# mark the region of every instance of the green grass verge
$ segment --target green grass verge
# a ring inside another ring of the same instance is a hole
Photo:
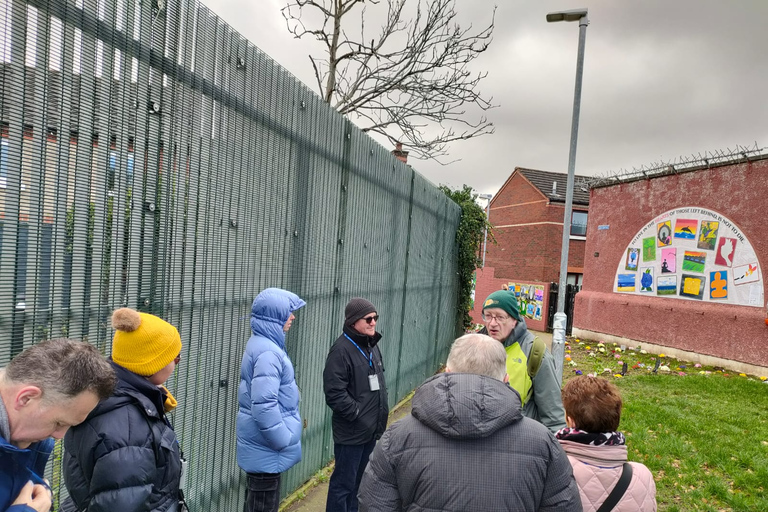
[[[659,356],[628,350],[621,352],[612,344],[598,348],[597,342],[572,340],[568,349],[572,360],[565,363],[564,380],[571,378],[578,372],[600,374],[615,381],[622,393],[624,404],[620,429],[626,433],[630,459],[644,463],[655,475],[659,510],[671,512],[694,511],[768,511],[768,385],[758,377],[736,374],[717,367],[696,367],[692,364],[666,357],[662,357],[662,369],[654,373],[652,369]],[[627,362],[629,369],[624,377],[613,377],[620,372],[622,362]]]

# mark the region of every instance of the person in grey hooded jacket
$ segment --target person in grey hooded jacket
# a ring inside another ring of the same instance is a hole
[[[455,341],[448,358],[446,372],[430,378],[415,391],[411,415],[389,427],[374,450],[364,474],[358,496],[361,512],[384,512],[433,510],[555,512],[582,512],[582,507],[578,489],[567,457],[551,433],[542,424],[523,416],[519,394],[506,383],[506,353],[502,345],[486,335],[468,334]]]

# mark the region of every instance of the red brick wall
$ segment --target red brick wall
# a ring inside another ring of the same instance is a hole
[[[547,314],[549,306],[549,293],[550,287],[549,283],[525,281],[515,281],[511,279],[501,278],[495,277],[495,268],[487,266],[486,267],[477,269],[477,279],[475,289],[475,305],[474,309],[470,314],[475,323],[482,324],[482,306],[485,299],[492,293],[501,289],[503,284],[508,284],[510,281],[521,284],[538,285],[544,286],[544,299],[542,309],[542,320],[536,320],[526,318],[525,320],[528,327],[533,330],[546,331]]]
[[[719,212],[737,224],[754,248],[763,272],[768,268],[768,231],[765,220],[768,203],[768,159],[749,163],[737,164],[594,189],[591,193],[583,289],[576,297],[574,320],[575,327],[760,366],[768,366],[768,326],[764,323],[766,308],[698,302],[613,293],[614,272],[632,238],[648,222],[665,211],[686,206],[697,206]],[[598,225],[608,225],[610,229],[597,231]]]
[[[564,209],[564,205],[559,203],[550,204],[546,198],[521,175],[516,173],[494,199],[489,212],[489,220],[493,227],[497,244],[488,243],[486,251],[486,266],[494,267],[496,275],[507,280],[546,282],[558,281],[559,276]],[[580,273],[584,260],[585,240],[570,240],[568,266],[571,272]]]

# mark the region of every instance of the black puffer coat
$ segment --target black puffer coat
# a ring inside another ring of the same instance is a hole
[[[359,492],[360,512],[447,511],[482,512],[495,511],[536,512],[582,512],[581,500],[568,458],[551,433],[542,424],[523,416],[519,394],[502,381],[472,374],[444,373],[430,378],[415,391],[412,414],[389,427],[375,448],[363,476]]]
[[[65,450],[63,464],[65,482],[76,509],[89,512],[161,512],[177,509],[181,472],[180,451],[176,436],[163,411],[164,393],[146,379],[112,363],[119,380],[114,395],[98,405],[83,423],[69,430],[64,439]]]
[[[332,424],[334,443],[346,445],[363,445],[374,439],[380,438],[386,428],[388,413],[388,398],[381,353],[378,344],[382,336],[378,332],[373,336],[362,335],[350,328],[345,327],[342,335],[335,341],[327,357],[323,378],[326,403],[333,411]],[[375,374],[378,378],[380,388],[377,392],[370,389],[369,375]]]

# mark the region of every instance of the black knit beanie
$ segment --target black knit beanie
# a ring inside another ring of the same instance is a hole
[[[369,301],[363,298],[355,297],[350,300],[346,306],[345,311],[345,319],[344,326],[351,327],[354,323],[368,314],[376,311],[375,306]]]

